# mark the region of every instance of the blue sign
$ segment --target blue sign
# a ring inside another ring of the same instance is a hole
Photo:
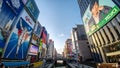
[[[4,48],[6,41],[10,34],[9,34],[11,30],[12,30],[15,23],[14,20],[16,19],[16,15],[17,14],[13,13],[12,9],[8,6],[6,4],[4,0],[0,0],[0,48]]]
[[[39,37],[40,37],[42,31],[42,27],[38,21],[35,26],[34,33],[36,35]]]
[[[13,10],[16,15],[19,15],[21,11],[22,10],[24,5],[22,1],[23,0],[5,0],[6,4]]]
[[[26,21],[21,18],[20,18],[18,23],[17,24],[14,29],[11,38],[10,36],[10,40],[9,40],[6,48],[5,51],[3,58],[12,59],[17,59],[22,60],[20,59],[25,59],[28,51],[28,47],[30,38],[31,37],[31,33],[33,29]]]
[[[26,6],[31,14],[36,21],[38,17],[40,12],[34,0],[29,0]]]

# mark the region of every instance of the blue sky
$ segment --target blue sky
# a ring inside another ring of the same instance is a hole
[[[39,16],[38,21],[40,21],[40,24],[46,27],[47,30],[50,35],[50,38],[54,40],[54,44],[56,49],[57,49],[58,53],[62,52],[63,48],[64,48],[65,42],[67,38],[70,38],[72,28],[77,26],[76,25],[76,24],[80,24],[82,23],[80,15],[80,10],[78,5],[77,0],[35,0],[40,11],[40,15]]]

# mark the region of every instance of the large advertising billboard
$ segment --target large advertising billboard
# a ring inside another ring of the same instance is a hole
[[[6,42],[10,34],[10,33],[12,30],[16,22],[15,22],[17,18],[18,14],[19,15],[23,8],[23,2],[20,0],[0,0],[0,45],[1,43],[0,48],[4,48]]]
[[[39,46],[39,37],[34,34],[32,35],[32,39],[31,43],[35,44],[35,45]]]
[[[102,27],[107,23],[117,14],[118,14],[118,13],[120,10],[112,1],[113,0],[106,1],[108,0],[102,1],[104,0],[91,0],[91,2],[88,7],[83,17],[83,21],[85,26],[86,32],[89,36],[90,35]]]
[[[33,32],[33,33],[39,37],[40,37],[40,36],[42,32],[42,27],[40,23],[38,21],[35,26],[35,28]]]
[[[27,4],[26,5],[26,6],[31,14],[36,21],[38,17],[40,12],[34,0],[29,0]]]
[[[21,17],[20,17],[18,22],[15,26],[15,28],[14,28],[12,33],[11,34],[10,38],[8,42],[8,44],[6,44],[4,52],[3,58],[10,59],[17,59],[22,60],[20,59],[25,59],[28,51],[28,47],[32,31],[33,31],[34,23],[32,19],[30,17],[25,10],[24,10],[22,14],[21,13]],[[29,22],[28,20],[29,18]]]
[[[31,55],[38,55],[39,49],[39,47],[35,45],[31,44],[29,50],[28,54]]]

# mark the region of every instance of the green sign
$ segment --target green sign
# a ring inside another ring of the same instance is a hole
[[[113,9],[112,7],[112,9],[104,18],[104,19],[97,24],[96,27],[92,28],[94,29],[87,34],[90,35],[98,30],[110,21],[115,15],[119,13],[120,9],[116,6],[115,5]]]
[[[112,0],[107,1],[107,0],[102,1],[104,0],[91,0],[91,1],[86,11],[85,12],[84,17],[83,15],[83,20],[86,32],[89,37],[92,33],[93,33],[100,29],[101,28],[106,24],[119,13],[120,9],[120,8],[119,8],[114,4]]]

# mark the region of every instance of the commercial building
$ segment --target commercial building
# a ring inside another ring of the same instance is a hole
[[[49,39],[49,42],[47,52],[47,58],[52,59],[53,59],[54,53],[54,41],[51,40],[53,39]]]
[[[57,52],[56,48],[54,48],[53,55],[53,59],[57,59]]]
[[[63,58],[67,58],[67,46],[64,46],[63,53]]]
[[[65,45],[67,49],[67,58],[72,58],[73,53],[72,55],[72,48],[73,50],[72,46],[73,47],[72,43],[72,39],[67,39],[65,43]]]
[[[84,25],[87,35],[89,41],[90,47],[92,54],[93,57],[95,62],[103,62],[114,63],[118,62],[120,55],[120,8],[111,0],[107,1],[99,0],[91,0],[88,6],[87,5],[87,9],[83,12],[86,12],[83,14],[82,12],[84,11],[80,8],[82,8],[80,5],[84,3],[84,0],[83,1],[82,3],[81,0],[78,0],[78,2],[80,9],[82,17],[84,24]],[[96,5],[96,9],[95,7]]]
[[[84,27],[84,25],[77,25],[77,27],[73,28],[72,31],[71,35],[72,37],[73,50],[76,50],[76,53],[78,57],[80,56],[79,60],[80,58],[81,60],[82,61],[88,61],[86,60],[91,59],[91,54],[90,53],[89,46],[87,38]]]
[[[91,0],[78,0],[79,8],[80,6],[80,8],[82,18],[87,8],[90,3]]]

